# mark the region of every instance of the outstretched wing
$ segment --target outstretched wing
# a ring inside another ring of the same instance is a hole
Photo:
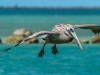
[[[97,34],[98,33],[99,35],[100,31],[100,26],[98,26],[94,24],[84,24],[82,25],[76,25],[72,26],[76,29],[77,28],[88,29],[92,30],[93,33]]]
[[[30,36],[24,40],[17,44],[12,47],[2,50],[0,50],[0,54],[2,54],[6,52],[15,47],[20,45],[33,38],[37,37],[41,35],[49,34],[53,34],[58,35],[60,33],[56,33],[51,31],[39,31],[41,32],[37,32]]]

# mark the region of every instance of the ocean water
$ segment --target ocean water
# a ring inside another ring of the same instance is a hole
[[[59,45],[57,45],[57,48],[59,52],[58,54],[54,55],[51,52],[51,47],[54,46],[50,44],[45,47],[45,53],[43,57],[41,58],[38,57],[38,54],[41,49],[42,45],[40,44],[33,44],[29,45],[22,45],[18,47],[14,48],[8,52],[2,55],[0,55],[0,75],[100,75],[100,45],[83,45],[83,47],[85,51],[83,52],[79,49],[77,45],[72,44],[72,45],[65,44]],[[8,45],[0,45],[0,49],[3,49],[9,47]]]
[[[65,44],[57,45],[57,48],[59,52],[57,55],[53,55],[51,52],[51,47],[53,46],[52,44],[48,44],[45,48],[45,54],[42,59],[38,57],[38,54],[41,49],[43,45],[44,44],[29,44],[31,45],[26,44],[12,49],[8,52],[4,54],[0,55],[0,75],[100,75],[100,44],[82,44],[83,47],[85,51],[83,52],[80,50],[76,44]],[[26,28],[30,29],[33,33],[38,31],[45,30],[50,31],[54,26],[55,25],[60,23],[60,22],[64,23],[77,24],[95,24],[100,25],[100,10],[0,10],[0,38],[4,41],[8,36],[12,35],[14,30],[21,28]],[[77,35],[79,38],[80,39],[86,39],[91,40],[91,38],[94,34],[90,31],[92,30],[76,29],[78,30],[75,30]],[[1,44],[0,46],[0,50],[13,46],[14,45],[9,45]]]
[[[21,28],[27,28],[31,30],[32,32],[33,30],[33,33],[38,31],[45,30],[50,31],[56,24],[63,23],[68,23],[73,25],[78,24],[95,24],[100,25],[100,20],[99,22],[100,16],[100,10],[12,10],[8,9],[10,10],[0,10],[0,36],[5,36],[3,37],[7,36],[12,35],[15,30]],[[78,29],[76,30],[77,34],[78,35],[83,37],[86,36],[90,36],[95,35],[89,30],[83,30]],[[79,33],[81,32],[85,32],[83,34]]]

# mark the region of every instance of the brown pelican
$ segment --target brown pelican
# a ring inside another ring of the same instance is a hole
[[[45,39],[45,42],[41,50],[38,55],[40,57],[42,57],[44,54],[44,48],[47,43],[51,43],[55,45],[52,47],[52,53],[54,54],[58,53],[58,51],[56,47],[56,44],[66,43],[70,42],[74,39],[77,44],[82,51],[84,51],[80,43],[80,41],[79,41],[77,36],[75,32],[75,29],[80,28],[84,29],[88,29],[92,30],[92,32],[96,34],[96,33],[100,33],[100,26],[98,26],[94,24],[90,24],[76,25],[65,24],[59,23],[61,24],[55,25],[55,27],[51,30],[53,31],[43,31],[37,32],[25,39],[24,40],[17,44],[12,47],[8,48],[4,50],[0,50],[1,53],[4,53],[13,48],[20,45],[33,38],[38,38],[39,37],[43,39],[44,41]]]

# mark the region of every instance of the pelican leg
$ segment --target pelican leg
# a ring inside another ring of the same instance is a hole
[[[39,52],[38,57],[42,57],[44,54],[44,48],[46,44],[46,42],[43,46],[41,51]]]
[[[52,52],[55,56],[57,52],[58,54],[58,51],[56,47],[56,44],[54,44],[54,46],[52,48]]]

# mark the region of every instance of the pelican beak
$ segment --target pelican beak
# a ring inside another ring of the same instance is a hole
[[[80,42],[78,39],[77,35],[76,35],[75,31],[68,31],[71,36],[72,36],[79,47],[83,52],[84,52],[84,51]]]

